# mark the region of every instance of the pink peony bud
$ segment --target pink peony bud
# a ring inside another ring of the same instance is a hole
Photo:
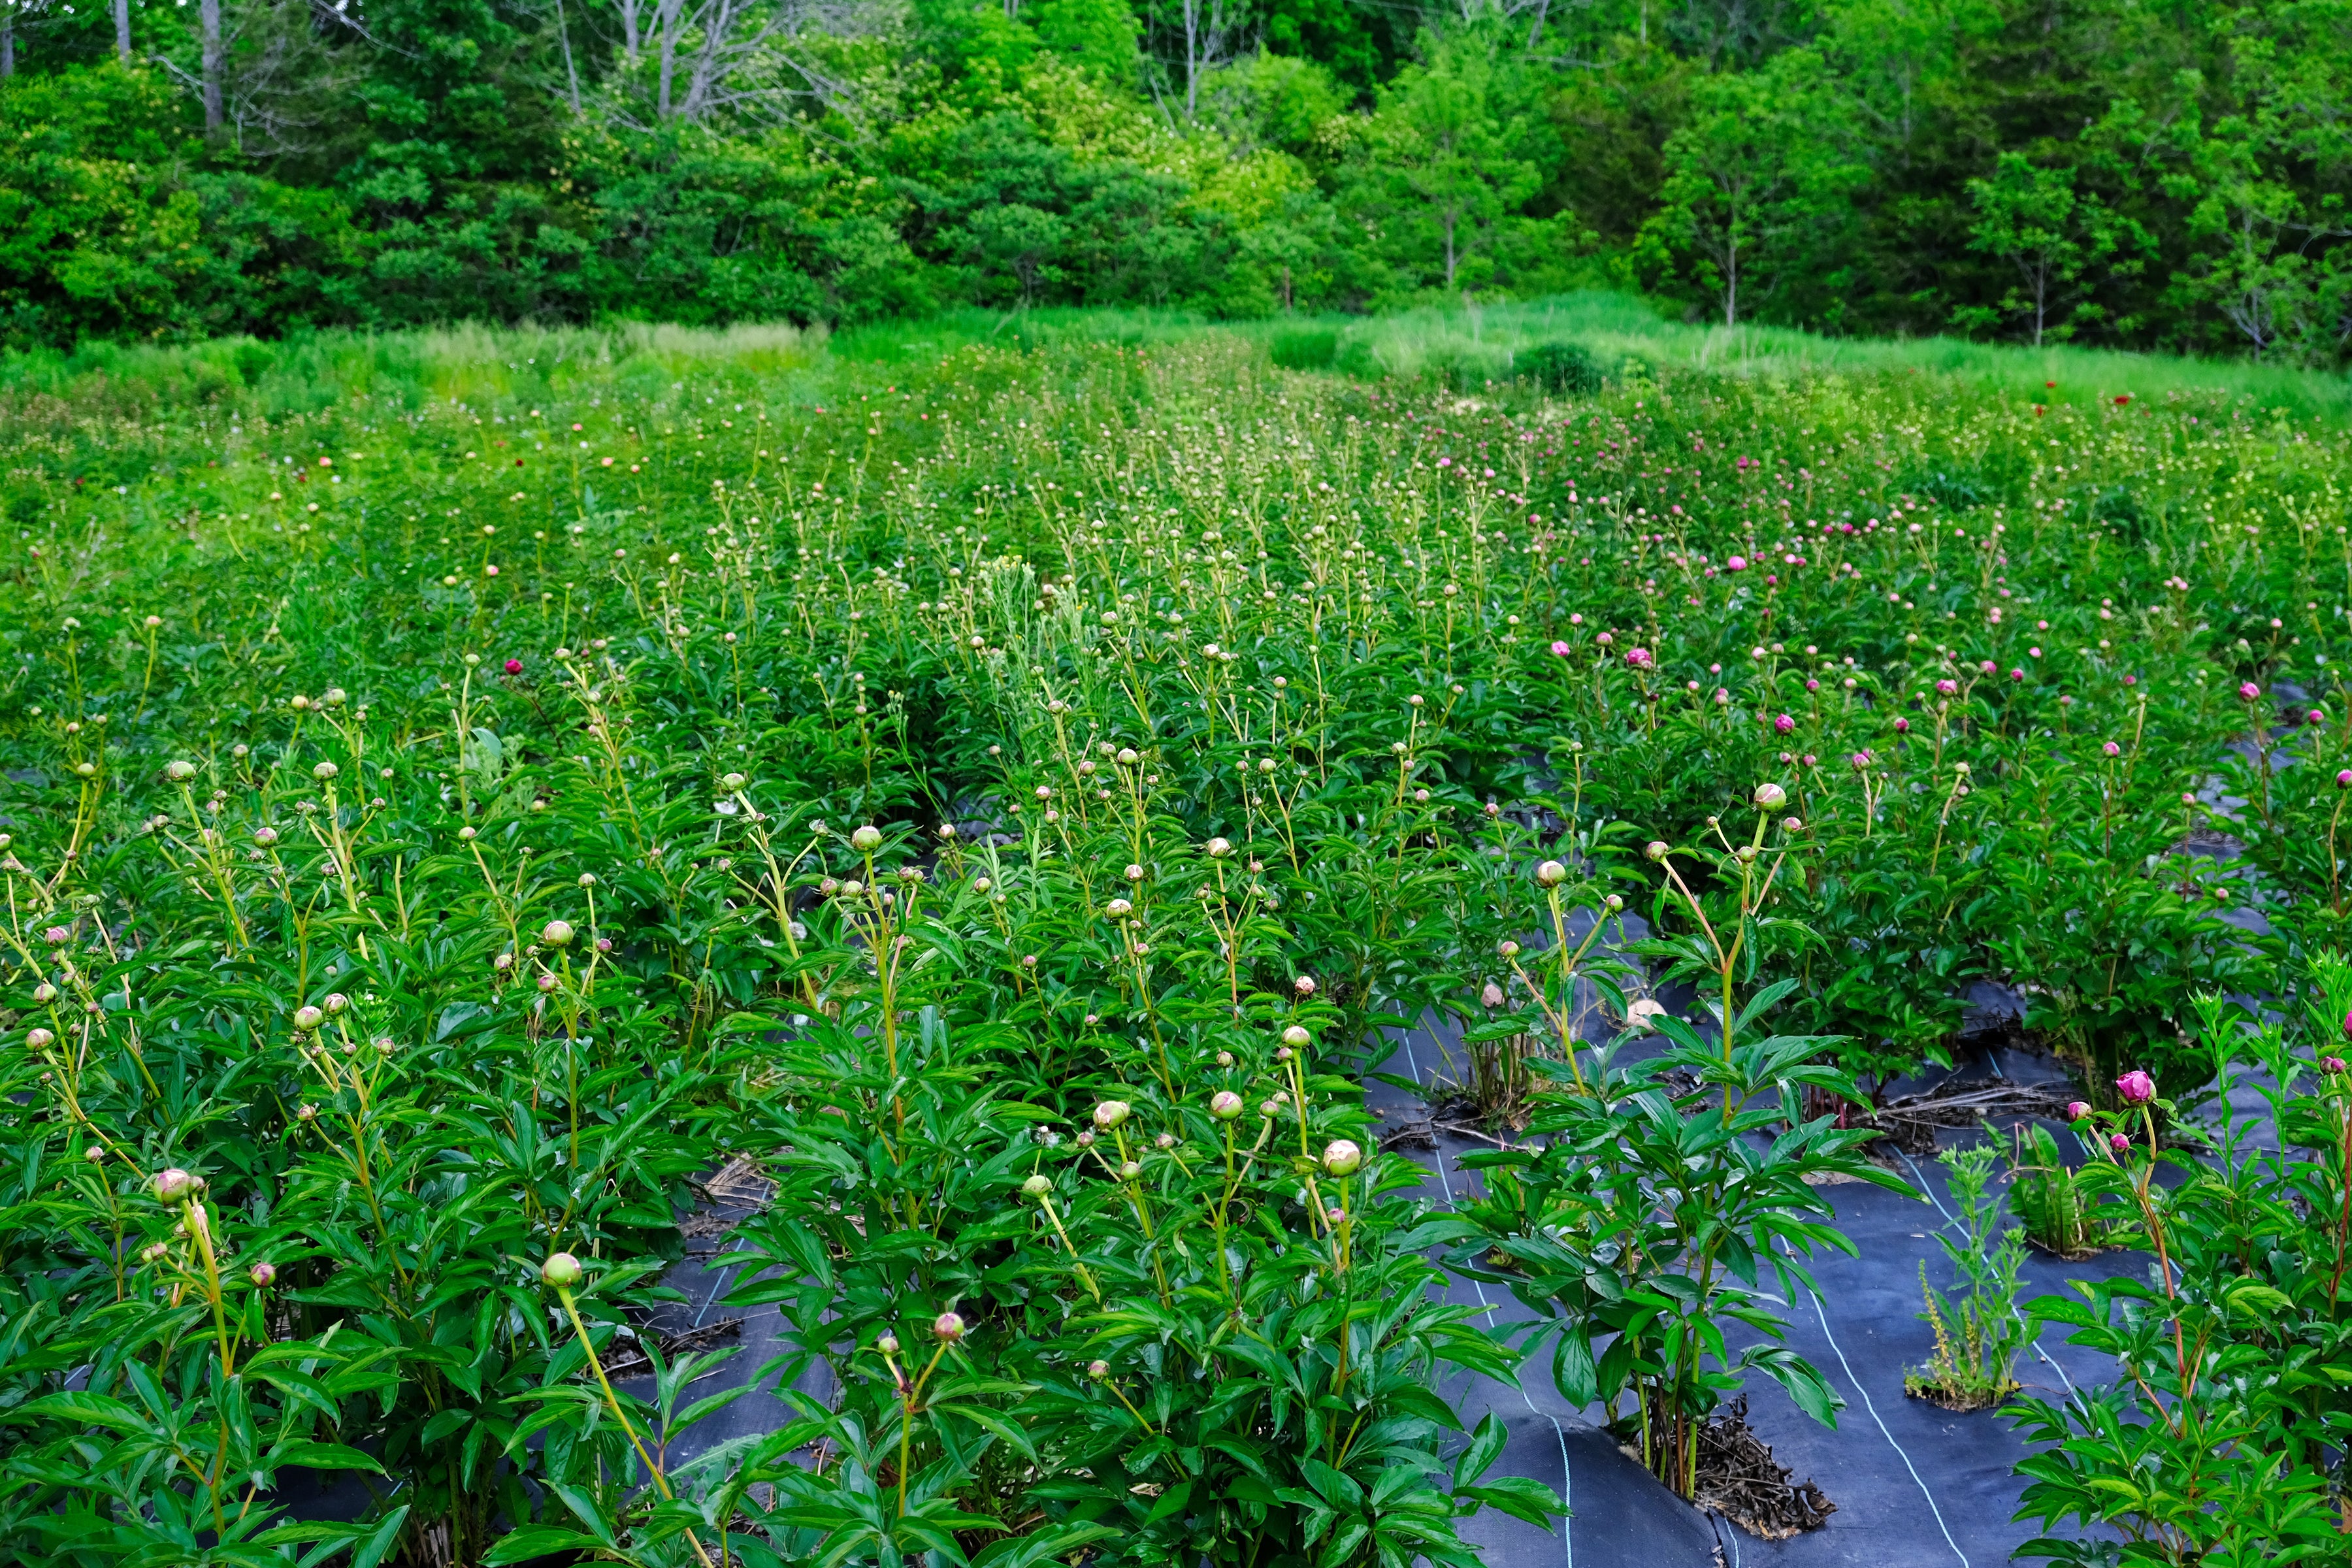
[[[1777,716],[1773,721],[1775,730],[1780,733],[1784,734],[1791,732],[1795,727],[1795,721],[1791,716],[1785,712]]]
[[[1726,563],[1728,570],[1735,572],[1744,571],[1747,567],[1748,563],[1744,558],[1738,555],[1731,555]]]
[[[1334,1176],[1344,1177],[1353,1173],[1362,1163],[1362,1150],[1350,1140],[1335,1140],[1327,1146],[1323,1160],[1326,1170]]]
[[[2121,751],[2120,744],[2112,741],[2104,743],[2102,747],[2102,752],[2105,757],[2112,758],[2118,756]]]
[[[1504,992],[1498,984],[1489,979],[1483,986],[1481,995],[1482,1004],[1491,1009],[1503,1005],[1506,999]]]
[[[2131,1148],[2131,1140],[2124,1134],[2117,1132],[2110,1135],[2109,1143],[2112,1150],[2119,1155]]]
[[[2321,1058],[2319,1065],[2322,1071],[2330,1074],[2343,1074],[2346,1070],[2346,1064],[2343,1058],[2332,1055]]]
[[[2155,1097],[2156,1086],[2148,1074],[2140,1069],[2133,1069],[2116,1079],[2116,1086],[2119,1093],[2126,1101],[2132,1104],[2145,1104]]]
[[[1300,975],[1294,981],[1295,991],[1302,997],[1311,995],[1317,988],[1317,984],[1311,976]]]
[[[1628,650],[1624,657],[1626,666],[1638,669],[1649,669],[1654,666],[1654,656],[1647,649],[1637,647]]]
[[[2253,682],[2245,682],[2240,688],[2238,693],[2242,700],[2250,702],[2257,701],[2261,696],[2261,689]]]
[[[159,1172],[152,1179],[152,1184],[159,1201],[169,1204],[180,1202],[187,1198],[194,1191],[194,1178],[188,1171],[174,1167]]]
[[[2070,1122],[2078,1122],[2090,1116],[2092,1109],[2087,1103],[2080,1101],[2070,1102],[2066,1109],[2066,1116]]]
[[[1909,722],[1906,718],[1898,717],[1895,720],[1893,727],[1897,733],[1907,733],[1910,728]]]
[[[1565,641],[1555,640],[1550,646],[1550,650],[1553,655],[1560,657],[1566,657],[1571,652],[1570,646]]]
[[[248,1278],[257,1288],[266,1289],[273,1283],[276,1277],[276,1270],[274,1265],[267,1261],[254,1263],[248,1270]]]
[[[577,1285],[583,1276],[583,1266],[573,1255],[560,1251],[551,1255],[544,1260],[541,1273],[544,1284],[562,1290]]]
[[[953,1343],[961,1340],[966,1332],[966,1323],[956,1312],[942,1312],[933,1322],[932,1331],[936,1338],[946,1343]]]
[[[508,675],[512,676],[520,674],[523,668],[522,662],[518,658],[510,658],[504,663],[505,671]]]
[[[1237,1119],[1241,1114],[1244,1108],[1242,1098],[1233,1090],[1221,1090],[1213,1096],[1210,1104],[1211,1113],[1217,1119],[1229,1121]]]
[[[2325,716],[2322,710],[2315,709],[2307,711],[2305,721],[2309,725],[2315,726],[2325,723]]]

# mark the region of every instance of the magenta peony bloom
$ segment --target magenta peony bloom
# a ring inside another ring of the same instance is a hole
[[[2133,1069],[2116,1080],[2116,1089],[2126,1101],[2132,1104],[2145,1104],[2155,1097],[2156,1086],[2148,1074],[2140,1069]]]
[[[2111,1135],[2109,1140],[2111,1150],[2119,1154],[2128,1151],[2131,1146],[2131,1140],[2126,1136],[2119,1132]]]
[[[1550,646],[1550,650],[1553,655],[1560,657],[1567,657],[1570,651],[1570,646],[1565,641],[1555,640]]]

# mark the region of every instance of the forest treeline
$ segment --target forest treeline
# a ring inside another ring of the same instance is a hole
[[[476,320],[860,321],[962,304],[1150,304],[1236,316],[1528,296],[1592,283],[1637,287],[1704,320],[2246,354],[2332,366],[2352,341],[2352,0],[0,0],[0,340],[11,345]]]

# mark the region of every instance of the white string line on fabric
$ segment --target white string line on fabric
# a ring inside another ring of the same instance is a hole
[[[1823,1304],[1818,1293],[1809,1292],[1825,1339],[1874,1422],[1902,1461],[1918,1487],[1946,1540],[1964,1568],[1970,1568],[1969,1559],[1953,1536],[1932,1493],[1907,1452],[1895,1437],[1877,1411],[1866,1386],[1853,1371],[1829,1322]],[[1784,1255],[1792,1257],[1785,1244],[1776,1239],[1776,1245]]]
[[[1563,1479],[1561,1496],[1564,1508],[1572,1509],[1572,1473],[1563,1429],[1557,1418],[1537,1408],[1522,1384],[1517,1390],[1531,1413],[1543,1415],[1554,1426],[1562,1461]],[[1444,1166],[1445,1152],[1442,1146],[1435,1149],[1435,1163],[1449,1211],[1454,1207],[1454,1199]],[[1562,1536],[1568,1568],[1573,1568],[1572,1513],[1562,1520]],[[1406,1030],[1402,1042],[1412,1079],[1417,1086],[1423,1085],[1411,1041],[1412,1030]],[[1472,1279],[1471,1282],[1492,1327],[1496,1308],[1486,1298],[1481,1282]]]
[[[1945,1218],[1948,1227],[1958,1228],[1959,1221],[1942,1203],[1929,1180],[1906,1152],[1898,1148],[1897,1152],[1925,1194]],[[2029,1344],[2039,1361],[2056,1373],[2070,1396],[2077,1391],[2064,1369],[2040,1344],[2038,1331]],[[2011,1316],[2022,1326],[2031,1327],[2012,1301],[2010,1307]]]

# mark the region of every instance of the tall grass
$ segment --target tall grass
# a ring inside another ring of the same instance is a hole
[[[0,417],[73,414],[137,417],[175,407],[215,403],[274,416],[315,411],[356,395],[413,408],[425,403],[525,402],[604,385],[656,400],[691,383],[707,395],[758,385],[765,397],[817,395],[831,366],[928,363],[972,343],[1023,350],[1089,343],[1142,347],[1220,332],[1263,343],[1281,364],[1370,379],[1440,380],[1466,389],[1523,374],[1522,356],[1541,343],[1575,343],[1612,378],[1673,370],[1794,383],[1824,374],[1933,375],[1981,392],[2055,405],[2182,393],[2220,394],[2245,406],[2352,422],[2352,378],[2292,367],[2054,346],[2035,349],[1939,337],[1897,340],[1833,338],[1771,326],[1725,327],[1671,320],[1635,295],[1593,290],[1517,303],[1423,309],[1373,319],[1326,315],[1220,324],[1184,311],[1080,309],[1003,312],[970,309],[833,333],[774,323],[706,330],[633,321],[579,327],[464,325],[407,333],[319,332],[272,343],[237,337],[181,346],[100,344],[0,354]]]
[[[1443,376],[1462,384],[1511,376],[1518,356],[1539,342],[1570,342],[1583,347],[1605,373],[1627,364],[1793,382],[1826,374],[1930,374],[2043,404],[2088,404],[2121,396],[2157,398],[2171,393],[2221,393],[2243,405],[2339,419],[2352,418],[2352,379],[2339,374],[2237,361],[2218,361],[2051,345],[2038,349],[1935,337],[1896,340],[1834,338],[1769,326],[1727,327],[1668,320],[1643,300],[1629,295],[1592,291],[1514,304],[1422,310],[1369,321],[1328,318],[1287,328],[1293,333],[1331,332],[1333,366],[1353,374],[1405,377]]]
[[[780,323],[699,329],[638,321],[593,327],[491,327],[469,324],[405,333],[318,332],[270,342],[242,336],[175,346],[91,343],[69,352],[39,350],[0,355],[0,409],[21,415],[48,408],[132,417],[194,405],[219,404],[272,416],[312,412],[356,396],[410,408],[429,402],[519,401],[610,384],[649,395],[690,378],[701,384],[765,384],[823,365],[828,334]]]

